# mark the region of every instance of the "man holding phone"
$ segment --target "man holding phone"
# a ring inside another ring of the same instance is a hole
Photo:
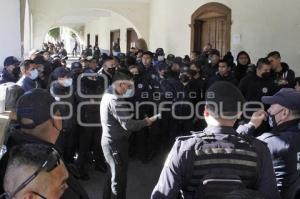
[[[146,126],[149,126],[158,119],[156,115],[150,118],[147,117],[142,120],[133,120],[130,111],[130,104],[123,99],[134,96],[134,87],[133,76],[128,70],[120,69],[113,75],[113,84],[107,90],[103,96],[100,107],[101,124],[103,131],[101,144],[105,158],[110,168],[110,175],[105,185],[103,198],[107,199],[111,198],[126,199],[126,193],[127,172],[128,164],[128,139],[131,131],[137,131]]]

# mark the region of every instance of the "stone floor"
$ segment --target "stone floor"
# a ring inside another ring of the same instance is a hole
[[[157,182],[162,168],[167,155],[168,154],[161,154],[156,156],[152,161],[146,164],[141,163],[139,160],[131,159],[129,164],[127,192],[127,199],[146,199],[150,198],[151,193],[154,187]],[[90,199],[101,199],[103,191],[104,184],[105,174],[101,173],[102,172],[95,171],[91,168],[89,172],[90,180],[82,182],[83,185],[89,193]]]

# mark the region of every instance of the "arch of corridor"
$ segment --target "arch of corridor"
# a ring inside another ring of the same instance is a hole
[[[103,39],[103,42],[100,38],[100,49],[102,44],[108,51],[108,46],[110,31],[121,29],[121,49],[125,49],[126,29],[134,29],[137,34],[138,38],[142,38],[149,42],[149,3],[133,3],[120,1],[119,3],[107,2],[100,3],[92,0],[86,3],[86,1],[74,0],[72,2],[55,0],[51,1],[39,0],[29,0],[32,14],[33,48],[40,48],[48,31],[52,28],[62,26],[68,27],[76,31],[85,44],[87,43],[87,34],[90,34],[92,39],[96,35]],[[105,27],[101,25],[106,24]]]

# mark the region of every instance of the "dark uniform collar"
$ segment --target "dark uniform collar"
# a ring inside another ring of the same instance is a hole
[[[204,132],[216,134],[233,134],[237,132],[232,128],[234,127],[228,126],[218,126],[208,125],[204,130]]]
[[[277,128],[272,129],[272,132],[276,133],[277,132],[282,132],[288,129],[291,129],[300,130],[300,120],[299,118],[297,119],[291,120],[283,123],[278,126]]]

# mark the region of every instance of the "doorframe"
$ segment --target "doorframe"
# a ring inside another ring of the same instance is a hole
[[[91,34],[89,32],[87,35],[87,48],[90,44],[91,36],[90,38]]]
[[[111,30],[110,33],[110,52],[112,55],[112,48],[113,48],[112,44],[113,38],[112,37],[115,32],[119,32],[119,36],[120,42],[121,44],[121,30],[119,29],[115,29],[117,30]]]
[[[99,35],[97,33],[95,36],[95,45],[98,45],[99,47]]]
[[[195,27],[194,29],[195,21],[198,17],[206,13],[211,12],[216,12],[226,16],[226,21],[227,25],[226,36],[226,43],[227,49],[225,50],[229,51],[231,47],[230,45],[231,43],[231,27],[232,23],[231,19],[232,15],[231,13],[231,9],[225,5],[220,3],[212,2],[213,3],[208,3],[201,6],[192,14],[191,18],[191,22],[190,26],[191,30],[191,43],[190,52],[192,52],[195,48]]]
[[[126,31],[126,49],[128,54],[130,50],[129,35],[128,33],[131,31],[134,31],[137,36],[137,40],[138,38],[138,37],[137,33],[134,28],[127,28]]]

